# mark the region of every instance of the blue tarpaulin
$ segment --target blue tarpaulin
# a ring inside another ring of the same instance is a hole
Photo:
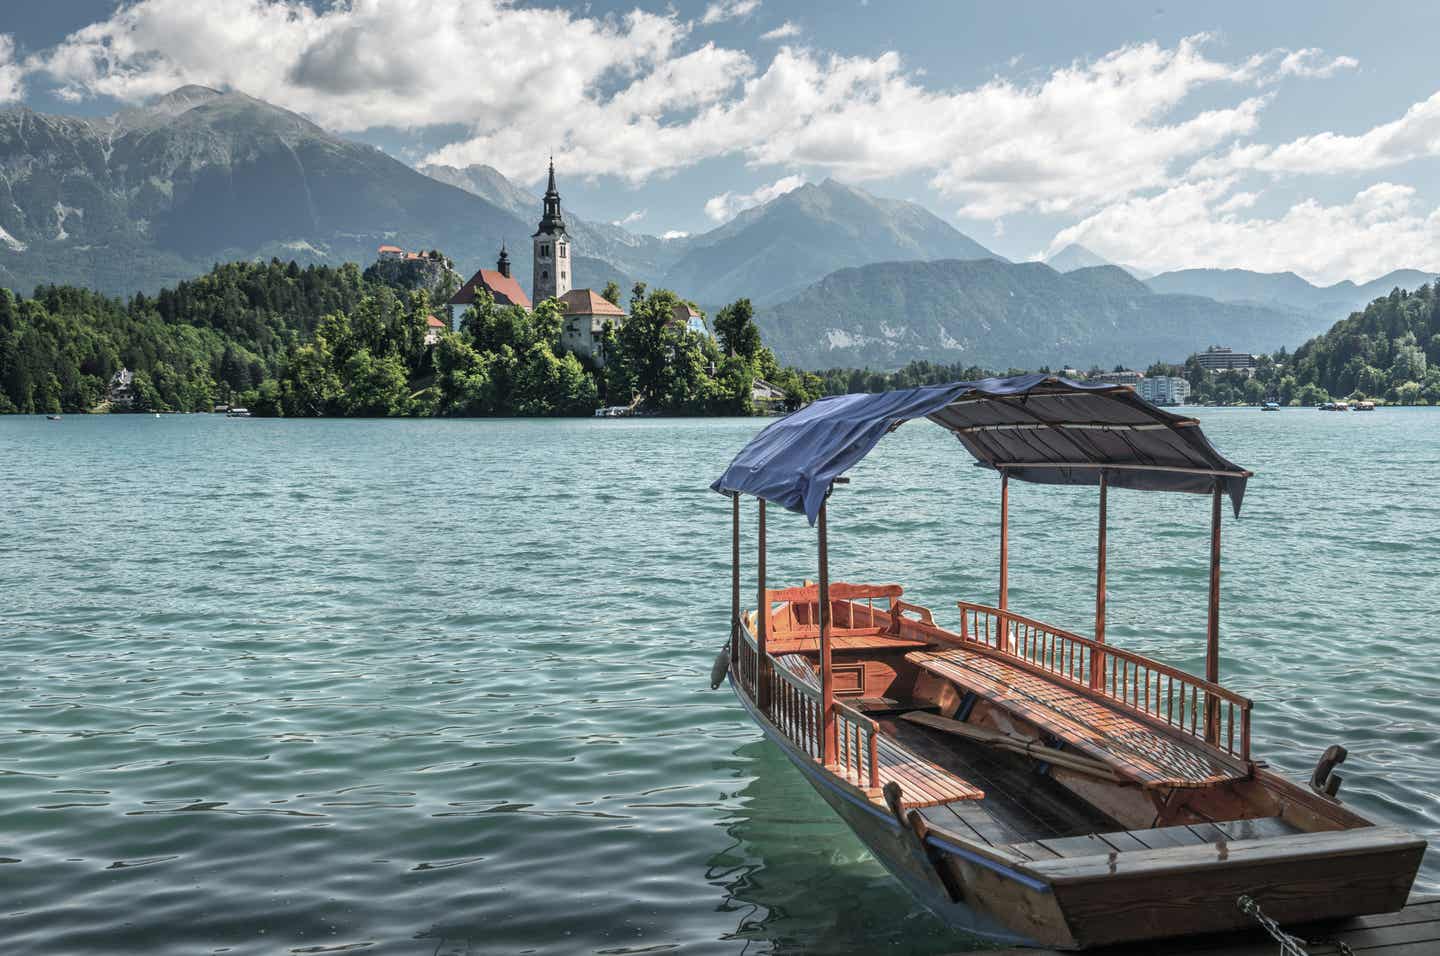
[[[1218,479],[1238,515],[1249,473],[1225,458],[1208,442],[1195,419],[1174,414],[1140,399],[1129,386],[1078,382],[1039,373],[868,394],[855,394],[823,398],[771,424],[742,449],[711,487],[717,492],[749,494],[805,514],[813,525],[835,478],[863,460],[887,433],[908,420],[924,417],[952,431],[980,465],[1005,472],[1017,480],[1054,484],[1097,485],[1103,472],[1110,487],[1210,494]]]

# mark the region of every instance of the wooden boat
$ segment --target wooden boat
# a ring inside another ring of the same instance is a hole
[[[1305,785],[1273,773],[1251,753],[1251,700],[1219,684],[1219,584],[1222,504],[1227,495],[1237,515],[1250,473],[1227,460],[1204,437],[1197,421],[1149,405],[1127,387],[1029,375],[819,401],[769,426],[745,447],[712,487],[732,498],[732,635],[711,676],[715,687],[727,680],[756,723],[896,878],[950,925],[1001,943],[1074,949],[1230,929],[1251,921],[1236,903],[1245,894],[1281,923],[1394,911],[1403,907],[1425,848],[1422,838],[1366,819],[1337,799],[1344,748],[1330,747]],[[919,417],[951,430],[979,464],[999,473],[999,601],[993,606],[961,601],[956,625],[942,626],[930,609],[909,603],[900,584],[831,582],[828,564],[828,499],[849,470],[891,430]],[[1212,504],[1206,674],[1201,677],[1110,645],[1105,640],[1106,507],[1109,487],[1204,494]],[[1084,637],[1008,608],[1008,505],[1010,480],[1098,487],[1099,522],[1094,635]],[[771,590],[766,579],[766,502],[804,513],[818,530],[818,582]],[[756,609],[741,613],[741,495],[757,497]]]

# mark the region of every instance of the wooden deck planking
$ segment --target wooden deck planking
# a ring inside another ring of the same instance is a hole
[[[958,775],[914,753],[883,732],[877,736],[876,747],[881,785],[894,781],[902,788],[902,805],[906,807],[922,807],[983,798],[983,791]],[[830,768],[861,789],[869,788],[869,755],[863,747],[852,753],[849,749],[851,744],[847,737],[845,753],[850,756],[849,765]],[[800,653],[772,655],[775,664],[798,678],[807,686],[819,691],[820,682],[812,664]]]
[[[921,807],[945,804],[953,801],[982,799],[985,793],[969,782],[909,751],[883,734],[879,736],[877,749],[882,784],[893,781],[899,784],[902,790],[902,807]]]
[[[1246,775],[1195,746],[1190,746],[1145,723],[1099,701],[1025,669],[986,655],[956,649],[937,653],[914,651],[905,658],[938,676],[946,678],[1022,716],[1145,787],[1202,788]]]
[[[977,819],[987,819],[1000,829],[1000,835],[986,839],[993,844],[1000,845],[1053,836],[1064,836],[1119,829],[1119,824],[1102,813],[1074,800],[1073,794],[1048,777],[1035,774],[1032,762],[1021,756],[952,737],[902,719],[881,718],[881,726],[909,749],[972,783],[987,794],[983,800],[951,805],[951,810],[960,815],[974,813]],[[936,823],[945,827],[943,818]]]
[[[1336,923],[1284,927],[1285,931],[1311,943],[1305,948],[1311,956],[1335,956],[1340,952],[1333,940],[1342,940],[1359,956],[1433,956],[1440,951],[1440,897],[1415,897],[1401,912],[1363,917]],[[1088,950],[1092,956],[1151,956],[1158,953],[1177,956],[1276,956],[1279,944],[1258,928],[1252,931],[1134,943]],[[1062,956],[1058,950],[1009,949],[989,952],[989,956]]]

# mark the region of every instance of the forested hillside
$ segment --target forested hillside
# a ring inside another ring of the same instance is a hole
[[[0,289],[0,412],[84,411],[100,403],[111,377],[122,367],[137,372],[136,388],[146,408],[207,411],[213,401],[254,387],[275,374],[288,350],[311,333],[325,314],[354,310],[367,290],[357,266],[302,268],[272,260],[269,264],[244,262],[216,266],[210,273],[154,296],[136,295],[127,302],[70,286],[42,286],[28,299]]]
[[[216,403],[234,402],[269,415],[587,415],[601,403],[632,405],[663,413],[750,414],[751,383],[758,375],[779,386],[797,403],[819,394],[819,379],[780,367],[760,341],[748,301],[740,300],[714,317],[719,342],[670,321],[679,298],[672,292],[636,286],[629,304],[630,320],[605,343],[611,366],[601,371],[560,350],[561,307],[551,299],[530,314],[481,298],[462,318],[459,332],[441,331],[433,345],[426,342],[427,320],[435,311],[427,290],[396,289],[354,265],[301,267],[274,261],[219,264],[208,274],[150,297],[138,294],[127,302],[68,286],[44,286],[28,299],[0,289],[0,412],[79,412],[103,408],[110,378],[123,367],[133,371],[136,411],[207,411]]]
[[[1330,331],[1299,346],[1287,363],[1298,386],[1315,385],[1337,398],[1354,394],[1407,404],[1440,403],[1440,296],[1435,285],[1426,284],[1411,292],[1397,289],[1335,325]]]
[[[759,323],[778,354],[787,361],[814,368],[847,365],[893,368],[913,359],[993,367],[1144,365],[1157,359],[1179,358],[1217,342],[1256,353],[1294,344],[1326,328],[1329,322],[1289,311],[1215,301],[1196,296],[1157,294],[1117,266],[1102,266],[1061,273],[1039,262],[1011,263],[989,260],[878,263],[835,272],[794,298],[763,311]]]

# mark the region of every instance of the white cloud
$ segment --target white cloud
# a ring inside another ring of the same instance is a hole
[[[792,21],[787,20],[779,26],[760,35],[760,39],[770,41],[776,41],[797,36],[801,33],[799,26]]]
[[[1315,77],[1322,78],[1329,77],[1342,70],[1358,68],[1359,62],[1354,57],[1341,55],[1321,63],[1324,52],[1316,48],[1305,48],[1287,53],[1281,61],[1278,72],[1281,76]]]
[[[708,25],[732,19],[740,19],[748,16],[761,6],[761,0],[717,0],[708,5],[701,19],[702,23]]]
[[[1281,174],[1362,172],[1375,170],[1423,158],[1440,156],[1440,91],[1423,101],[1414,104],[1398,119],[1353,136],[1327,132],[1304,136],[1277,146],[1250,143],[1236,146],[1223,155],[1203,158],[1193,165],[1192,174],[1196,176],[1215,176],[1246,169]]]
[[[21,100],[24,94],[24,67],[15,60],[15,46],[13,36],[6,34],[0,34],[0,104]]]
[[[851,182],[921,174],[966,217],[991,218],[1026,211],[1080,216],[1115,201],[1176,185],[1177,171],[1254,131],[1269,96],[1255,90],[1281,73],[1316,75],[1346,66],[1313,50],[1267,52],[1228,64],[1205,56],[1203,35],[1167,47],[1145,42],[1060,68],[1034,83],[998,78],[973,89],[934,88],[895,53],[847,57],[783,46],[764,64],[744,51],[693,42],[690,25],[673,12],[600,16],[497,0],[351,0],[317,7],[303,0],[135,0],[25,63],[58,81],[60,95],[78,99],[108,95],[133,103],[188,83],[233,88],[305,114],[339,133],[381,128],[464,128],[459,138],[430,152],[422,161],[459,167],[482,162],[529,182],[542,172],[552,147],[566,176],[614,175],[634,184],[718,157],[739,156],[754,168],[817,169]],[[759,0],[716,0],[701,21],[749,16]],[[1210,109],[1186,109],[1192,93],[1207,88]],[[484,50],[504,50],[505,69],[496,70]]]
[[[715,222],[725,222],[746,209],[761,205],[802,186],[805,181],[802,175],[789,175],[761,187],[749,193],[740,194],[728,191],[713,197],[706,202],[704,207],[706,215]]]
[[[647,214],[647,210],[635,210],[620,219],[613,221],[612,225],[623,227],[627,227],[645,218]]]
[[[355,131],[384,126],[412,128],[460,121],[499,126],[527,116],[536,124],[554,124],[560,111],[577,97],[592,96],[604,79],[640,77],[670,59],[687,29],[672,16],[634,11],[622,17],[584,18],[559,9],[517,8],[506,0],[357,0],[315,8],[301,0],[139,0],[74,33],[28,65],[51,75],[72,98],[104,95],[134,102],[191,82],[233,88],[304,113],[332,130]],[[505,69],[499,70],[476,50],[505,50]]]
[[[1308,198],[1272,217],[1241,217],[1236,211],[1254,205],[1253,193],[1230,195],[1231,179],[1209,179],[1176,186],[1151,197],[1137,197],[1115,204],[1058,233],[1048,249],[1051,254],[1076,241],[1106,258],[1157,272],[1182,267],[1243,268],[1259,271],[1293,271],[1314,282],[1328,284],[1347,278],[1368,280],[1399,267],[1440,271],[1440,209],[1421,209],[1413,187],[1384,181],[1364,189],[1347,202],[1327,206]]]

